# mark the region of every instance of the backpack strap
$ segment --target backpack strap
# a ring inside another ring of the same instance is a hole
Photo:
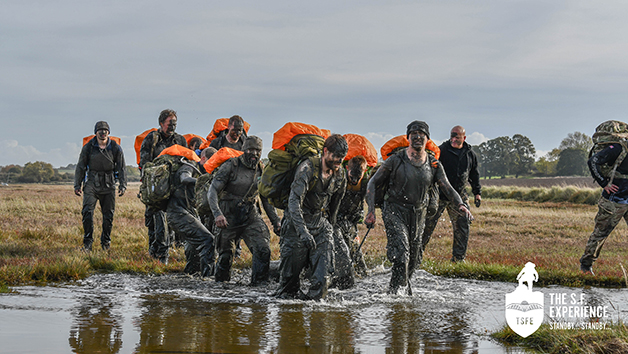
[[[620,154],[616,160],[612,170],[609,177],[609,181],[608,185],[611,185],[616,175],[621,178],[626,178],[627,176],[616,172],[618,166],[621,164],[628,154],[628,148],[625,142],[623,141],[620,141],[611,143],[619,143],[622,148],[622,150]]]

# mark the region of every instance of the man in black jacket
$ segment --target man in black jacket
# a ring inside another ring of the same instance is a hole
[[[126,188],[126,180],[124,154],[121,147],[116,142],[109,138],[109,126],[107,122],[100,121],[95,124],[94,132],[96,136],[83,146],[75,171],[74,193],[78,196],[83,196],[82,220],[84,232],[83,246],[85,250],[91,250],[93,239],[93,214],[96,203],[100,202],[103,217],[101,239],[101,246],[104,251],[110,248],[112,226],[115,208],[115,181],[119,180],[119,196],[124,195]]]
[[[479,174],[476,154],[472,151],[471,146],[465,142],[466,138],[466,130],[460,126],[456,126],[451,130],[450,139],[439,146],[440,150],[440,156],[439,160],[443,166],[450,184],[462,199],[466,207],[469,208],[466,184],[470,183],[477,207],[481,204],[481,187],[479,181]],[[435,214],[428,216],[422,238],[422,246],[424,251],[439,219],[446,207],[453,227],[453,245],[451,262],[463,261],[466,255],[469,233],[470,219],[460,215],[456,206],[441,192],[439,198],[438,208]]]
[[[243,118],[238,115],[234,115],[229,119],[228,128],[227,130],[220,133],[218,137],[213,140],[209,145],[217,150],[223,147],[228,147],[239,151],[243,151],[243,145],[246,140],[246,134],[244,131],[244,122]]]
[[[187,143],[184,137],[175,132],[177,121],[177,115],[174,110],[166,109],[161,112],[158,120],[160,127],[157,131],[154,131],[147,135],[143,141],[140,150],[140,157],[139,168],[142,169],[146,163],[151,162],[165,149],[176,144],[187,147]],[[148,229],[149,243],[149,254],[153,257],[158,259],[166,264],[168,258],[169,236],[166,232],[166,218],[163,211],[150,207],[146,207],[145,216],[145,225]]]

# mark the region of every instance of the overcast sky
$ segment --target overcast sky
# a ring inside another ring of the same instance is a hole
[[[448,140],[449,130],[458,123],[467,129],[468,143],[475,144],[501,136],[526,135],[542,154],[558,146],[568,133],[579,131],[591,135],[598,124],[608,119],[627,120],[628,104],[628,3],[619,1],[308,1],[3,1],[0,16],[0,106],[2,110],[0,136],[0,165],[45,161],[57,167],[77,162],[83,137],[92,134],[95,121],[107,120],[113,136],[121,137],[128,164],[135,164],[134,136],[156,125],[159,112],[166,107],[178,111],[178,132],[206,136],[217,118],[239,114],[252,125],[249,133],[264,138],[265,156],[272,143],[272,133],[289,121],[307,122],[340,134],[355,133],[369,137],[377,149],[390,137],[405,133],[406,125],[415,119],[428,121],[433,141]]]

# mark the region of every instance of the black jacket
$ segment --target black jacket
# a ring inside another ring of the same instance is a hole
[[[479,182],[479,176],[477,156],[472,150],[470,145],[464,142],[462,149],[456,149],[451,146],[450,139],[439,145],[440,151],[440,156],[439,160],[443,166],[448,179],[451,185],[461,196],[467,194],[464,191],[467,181],[471,186],[473,195],[481,195],[481,186]]]
[[[152,132],[146,136],[142,143],[140,150],[140,157],[139,168],[141,169],[147,162],[151,162],[165,149],[176,144],[186,147],[188,147],[187,143],[184,137],[176,133],[174,133],[167,137],[161,132],[160,129]]]
[[[621,144],[612,144],[591,157],[588,161],[588,165],[591,172],[592,176],[601,187],[606,187],[609,181],[609,177],[603,176],[600,167],[605,164],[614,165],[622,150]],[[618,186],[619,190],[614,195],[619,198],[624,199],[628,198],[628,179],[620,178],[616,176],[613,180],[613,184]],[[628,158],[625,158],[618,166],[616,172],[617,172],[623,175],[628,175]],[[605,198],[609,199],[610,195],[604,190],[602,194]]]
[[[75,176],[74,189],[77,190],[81,189],[83,183],[93,183],[97,191],[102,192],[115,190],[115,180],[119,180],[119,190],[126,189],[126,176],[124,155],[121,147],[114,140],[110,139],[105,149],[100,149],[96,136],[83,146],[79,158],[75,171]]]

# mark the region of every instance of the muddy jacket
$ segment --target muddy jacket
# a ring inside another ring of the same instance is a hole
[[[291,191],[288,203],[288,207],[285,212],[288,219],[293,223],[298,235],[308,232],[308,229],[315,229],[320,228],[323,224],[323,220],[326,216],[332,226],[335,224],[339,206],[345,192],[346,186],[346,181],[345,174],[342,170],[333,174],[325,183],[322,179],[322,163],[320,157],[307,159],[298,166],[294,179],[291,185]]]
[[[405,150],[401,150],[393,155],[384,162],[369,182],[367,196],[367,200],[369,204],[369,210],[374,207],[375,197],[375,187],[383,183],[388,183],[388,197],[387,202],[397,204],[409,208],[426,208],[429,202],[429,191],[431,186],[435,183],[437,183],[442,193],[458,207],[463,203],[459,195],[452,187],[448,181],[441,163],[428,155],[426,162],[419,166],[415,166],[408,157]]]
[[[261,177],[263,167],[260,162],[256,168],[248,167],[244,161],[244,154],[236,158],[231,158],[221,165],[213,179],[208,194],[208,200],[214,217],[224,215],[227,219],[229,229],[242,226],[253,220],[253,218],[261,216],[260,212],[257,208],[255,202],[259,194],[257,188],[258,182]],[[268,202],[266,198],[260,196],[263,206],[270,220],[273,225],[279,223],[279,218],[274,207]]]
[[[148,162],[151,162],[165,149],[176,144],[186,147],[188,147],[187,143],[184,137],[176,133],[174,133],[167,137],[162,133],[160,129],[152,132],[146,136],[142,143],[140,150],[140,161],[139,165],[140,169]]]
[[[356,186],[354,186],[347,182],[347,185],[345,193],[340,205],[338,213],[338,220],[346,219],[353,224],[357,224],[359,220],[361,220],[364,214],[364,199],[367,191],[368,179],[365,175]]]
[[[621,144],[612,144],[591,157],[588,161],[588,165],[592,175],[596,182],[602,187],[606,187],[610,179],[602,174],[600,166],[605,164],[614,165],[622,150]],[[602,196],[607,199],[614,200],[612,199],[627,200],[628,198],[628,181],[627,179],[615,177],[613,180],[613,184],[618,186],[619,190],[612,197],[605,191],[603,191]],[[625,158],[618,166],[616,171],[621,174],[628,175],[628,158]]]
[[[447,177],[452,187],[461,195],[466,194],[465,188],[467,181],[471,186],[473,195],[477,195],[481,194],[481,186],[479,180],[479,175],[477,157],[472,150],[470,145],[464,142],[462,149],[457,149],[451,146],[450,139],[439,146],[441,154],[439,159],[444,168]]]
[[[110,139],[105,149],[100,149],[96,136],[86,144],[82,148],[75,171],[75,175],[74,190],[80,190],[83,183],[89,183],[94,185],[96,192],[115,191],[115,181],[119,180],[119,189],[122,190],[126,189],[126,178],[124,154],[121,147],[114,141]]]
[[[178,169],[173,178],[174,190],[168,202],[167,212],[173,211],[182,212],[186,212],[196,216],[196,214],[194,199],[195,195],[195,187],[196,179],[201,173],[195,168],[194,163],[183,159],[188,163],[185,163]]]
[[[239,151],[243,151],[242,148],[246,137],[244,133],[242,134],[236,143],[231,143],[227,140],[226,136],[228,129],[220,133],[215,139],[211,141],[210,146],[218,150],[223,147],[228,147]]]

